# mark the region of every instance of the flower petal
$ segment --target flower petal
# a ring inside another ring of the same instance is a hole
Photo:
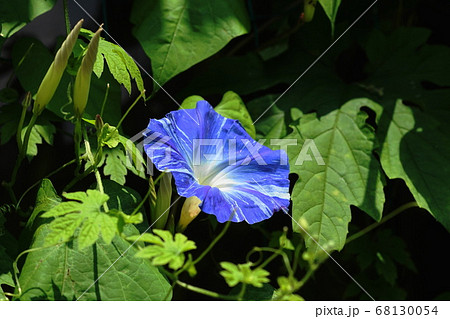
[[[195,109],[180,110],[171,112],[161,120],[152,119],[145,134],[145,150],[159,171],[167,170],[173,174],[178,194],[185,197],[197,196],[202,202],[201,207],[204,212],[215,215],[220,223],[230,220],[238,222],[244,220],[251,224],[269,218],[274,212],[289,206],[289,165],[280,164],[282,156],[287,157],[283,151],[274,151],[253,140],[238,121],[223,117],[213,110],[212,106],[207,101],[199,101]],[[200,124],[197,126],[193,118]]]

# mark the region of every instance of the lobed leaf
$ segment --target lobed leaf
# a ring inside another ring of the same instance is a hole
[[[292,172],[298,174],[299,179],[295,185],[292,193],[293,205],[293,226],[295,231],[303,233],[309,251],[314,255],[322,253],[322,249],[329,251],[342,249],[348,232],[347,228],[351,218],[350,205],[357,206],[378,221],[381,217],[384,201],[383,184],[378,160],[373,155],[375,136],[372,128],[365,123],[367,115],[359,110],[365,105],[379,113],[382,108],[377,104],[367,99],[356,99],[348,102],[339,109],[328,114],[318,119],[315,114],[304,115],[297,124],[292,127],[295,131],[286,138],[296,142],[300,146],[287,148]],[[299,224],[303,226],[307,233],[304,233]]]

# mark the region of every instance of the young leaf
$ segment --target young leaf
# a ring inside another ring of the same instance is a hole
[[[340,6],[341,0],[318,0],[329,19],[331,23],[332,36],[333,35],[334,37],[335,22],[339,6]]]
[[[268,277],[270,273],[266,270],[257,268],[255,269],[251,269],[251,263],[241,264],[236,265],[232,263],[228,262],[221,262],[220,264],[223,269],[220,273],[224,278],[230,287],[236,286],[237,284],[242,283],[252,285],[259,288],[263,287],[263,284],[270,281]]]
[[[139,0],[134,2],[131,16],[131,20],[134,25],[133,33],[140,43],[152,62],[153,77],[160,85],[164,85],[171,78],[210,56],[224,47],[231,39],[248,32],[250,25],[244,2],[238,0],[220,1],[206,0],[208,1],[199,0],[189,1],[185,0],[163,1],[150,1]],[[194,20],[200,22],[193,27],[192,23]],[[155,91],[160,88],[155,85]]]
[[[317,119],[315,114],[304,115],[298,125],[293,126],[294,132],[285,139],[294,139],[300,147],[288,147],[288,153],[292,172],[298,174],[299,178],[293,190],[293,226],[295,231],[303,233],[298,224],[305,223],[308,234],[304,234],[307,246],[312,254],[323,253],[317,243],[328,251],[336,249],[340,250],[344,245],[347,234],[348,224],[351,218],[350,205],[355,205],[363,210],[376,220],[380,220],[384,202],[383,185],[378,161],[373,155],[375,135],[372,128],[365,124],[366,114],[360,111],[360,107],[367,106],[379,113],[382,107],[371,101],[364,98],[350,101],[337,110]]]
[[[169,231],[157,229],[152,230],[156,235],[145,233],[139,236],[128,237],[128,240],[132,241],[136,240],[152,244],[145,247],[136,254],[136,257],[145,258],[149,258],[153,265],[159,266],[168,264],[169,268],[175,270],[179,269],[184,265],[185,259],[184,252],[191,250],[196,249],[194,241],[188,240],[186,236],[180,233],[176,233],[174,237],[172,235]]]
[[[111,180],[116,182],[121,185],[125,184],[125,176],[127,175],[126,156],[123,151],[121,147],[116,147],[112,149],[106,149],[103,151],[106,158],[105,165],[103,171],[105,175],[111,176]]]
[[[304,299],[300,296],[293,293],[301,287],[301,283],[294,278],[292,277],[286,277],[282,276],[277,278],[277,281],[280,288],[274,292],[273,300],[286,301],[303,301]]]

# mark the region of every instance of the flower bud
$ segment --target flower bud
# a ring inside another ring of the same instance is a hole
[[[74,95],[73,99],[74,105],[74,109],[76,117],[81,118],[84,112],[88,100],[90,85],[91,76],[97,55],[100,37],[100,34],[103,29],[100,27],[94,35],[91,40],[88,46],[87,51],[83,59],[80,67],[77,74],[74,86]]]
[[[166,225],[168,219],[170,206],[171,206],[172,191],[172,173],[165,173],[161,178],[158,191],[154,210],[151,213],[151,221],[154,223],[153,228],[164,229]]]
[[[59,84],[67,64],[68,59],[72,51],[78,37],[79,32],[82,26],[83,20],[80,20],[67,37],[58,51],[53,62],[47,72],[39,87],[33,109],[33,114],[39,115],[52,98]]]
[[[98,113],[95,118],[95,126],[98,132],[102,132],[101,131],[104,125],[104,123],[100,115]]]
[[[304,11],[303,20],[304,22],[308,22],[312,21],[314,16],[315,10],[316,4],[317,6],[317,0],[305,0],[304,3]]]
[[[22,100],[22,105],[24,108],[28,108],[31,104],[31,98],[32,100],[31,92],[27,92],[23,101]]]
[[[200,207],[198,206],[200,205],[202,201],[197,197],[196,196],[192,196],[192,197],[187,198],[184,203],[181,212],[180,219],[178,225],[178,230],[183,231],[198,215],[201,211]]]

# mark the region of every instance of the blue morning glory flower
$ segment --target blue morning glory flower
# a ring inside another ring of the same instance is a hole
[[[195,196],[201,200],[200,209],[206,213],[215,215],[220,223],[230,220],[237,222],[244,221],[252,224],[271,217],[274,212],[286,209],[289,205],[289,165],[281,160],[288,158],[283,150],[274,151],[253,140],[237,120],[228,119],[218,114],[207,101],[199,101],[194,109],[185,109],[171,112],[159,120],[151,119],[145,134],[144,147],[147,154],[158,170],[171,172],[174,178],[178,194],[187,198]]]

